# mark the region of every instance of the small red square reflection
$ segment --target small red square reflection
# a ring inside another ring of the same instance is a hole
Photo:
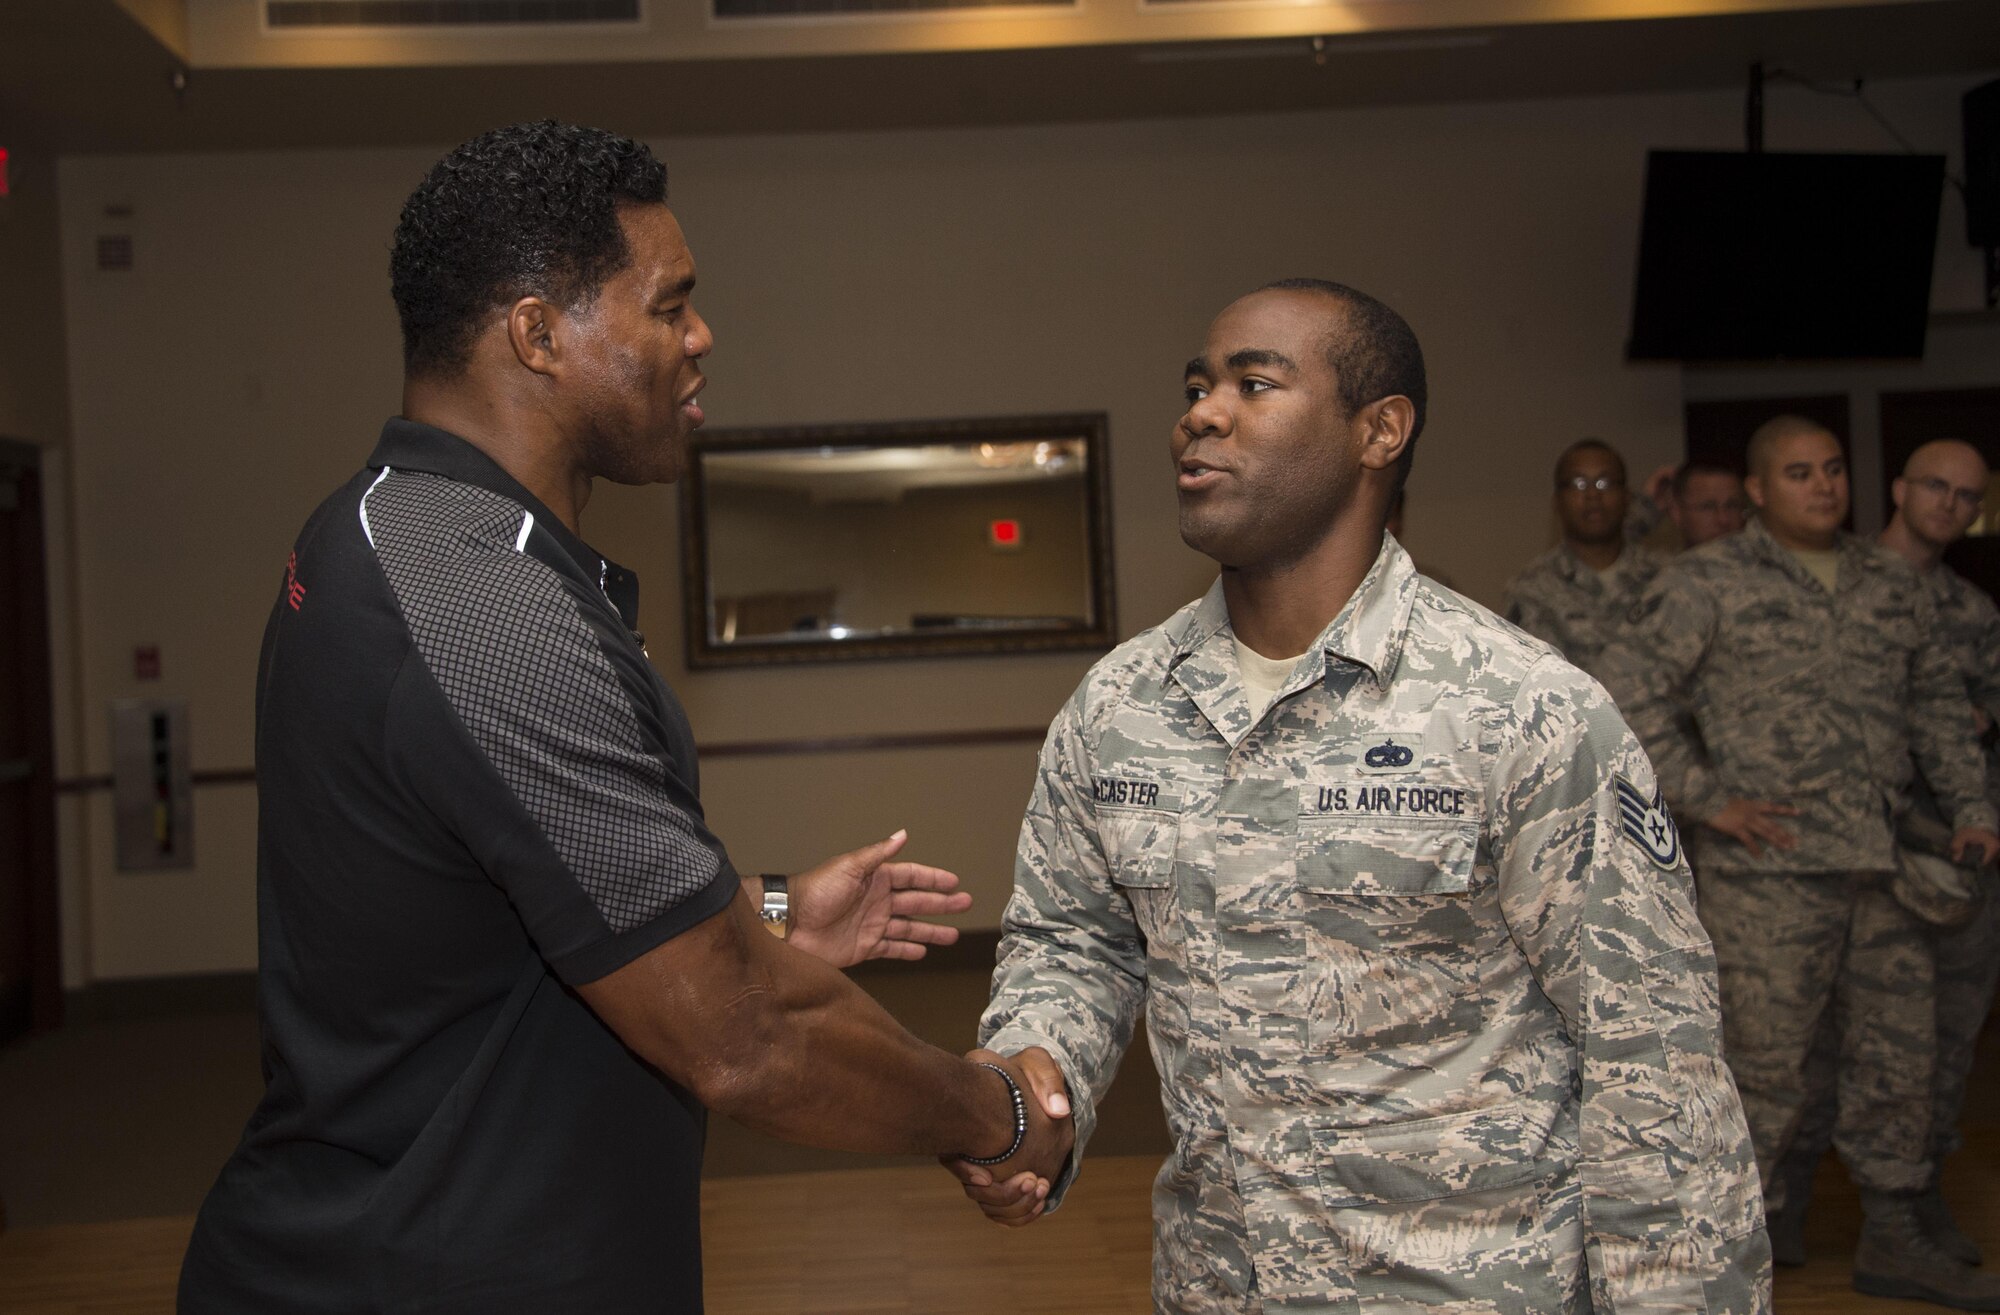
[[[989,538],[992,546],[1004,548],[1018,547],[1021,542],[1021,527],[1018,521],[1010,519],[1003,519],[989,522]]]

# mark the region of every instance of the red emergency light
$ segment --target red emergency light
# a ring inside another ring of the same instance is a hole
[[[0,148],[0,198],[7,197],[10,193],[9,166],[9,151],[5,148]]]
[[[999,519],[989,523],[989,541],[995,548],[1018,548],[1021,543],[1021,526],[1019,521],[1011,519]]]

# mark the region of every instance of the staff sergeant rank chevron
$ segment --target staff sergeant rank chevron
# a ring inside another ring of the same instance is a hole
[[[1679,861],[1680,845],[1677,828],[1660,791],[1656,790],[1650,799],[1629,782],[1623,774],[1615,774],[1614,779],[1623,833],[1641,848],[1652,861],[1663,868],[1673,869]]]

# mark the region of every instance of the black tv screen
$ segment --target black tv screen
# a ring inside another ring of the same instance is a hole
[[[1944,172],[1943,156],[1652,151],[1649,155],[1636,296],[1628,355],[1630,359],[1737,360],[1922,357]]]

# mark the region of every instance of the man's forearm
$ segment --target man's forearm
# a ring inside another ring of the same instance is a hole
[[[998,1155],[1014,1140],[1013,1110],[1005,1082],[997,1075],[919,1040],[839,971],[805,954],[785,953],[766,997],[731,1002],[744,1039],[729,1061],[730,1069],[704,1098],[714,1109],[758,1131],[787,1140],[836,1149],[877,1153]]]
[[[881,1153],[998,1155],[1013,1140],[1015,1115],[1002,1078],[917,1039],[835,968],[779,943],[761,929],[746,897],[683,937],[700,937],[701,948],[684,947],[674,956],[649,955],[580,992],[622,1039],[715,1110],[773,1136],[829,1148]]]

